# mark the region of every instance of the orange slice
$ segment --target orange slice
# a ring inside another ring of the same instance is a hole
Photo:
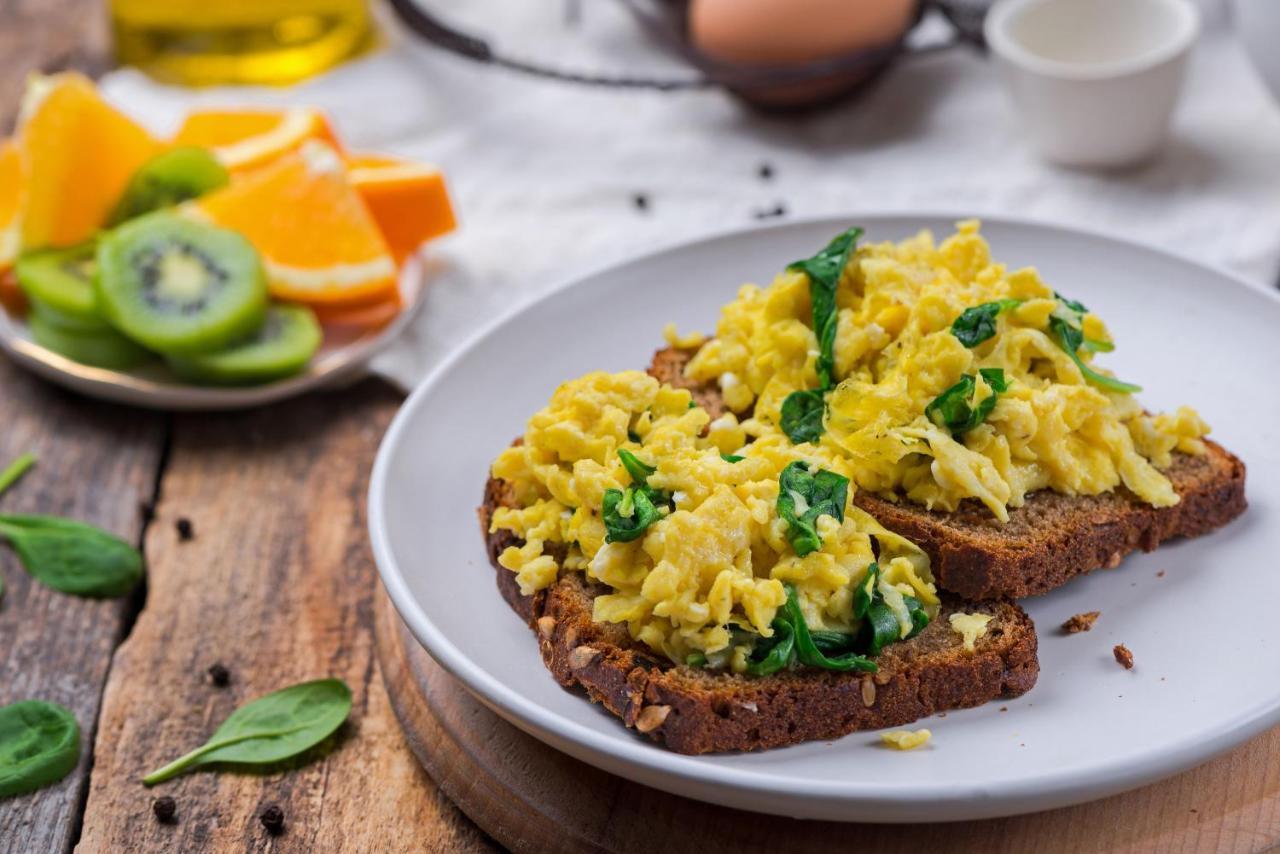
[[[373,301],[359,301],[312,306],[319,322],[326,326],[337,326],[373,329],[379,328],[391,322],[403,310],[403,299],[398,289],[392,294]]]
[[[338,148],[336,139],[324,115],[316,110],[308,108],[291,108],[286,110],[220,109],[198,110],[188,114],[173,140],[174,144],[200,146],[210,148],[222,164],[230,170],[241,171],[264,165],[287,153],[295,151],[308,140],[320,139]]]
[[[90,237],[102,226],[133,172],[159,150],[158,143],[140,126],[102,100],[92,82],[76,73],[64,73],[46,77],[32,76],[24,99],[18,134],[25,175],[26,194],[21,215],[22,249],[73,245]]]
[[[397,262],[401,262],[428,240],[453,231],[456,227],[456,221],[442,172],[435,167],[372,155],[356,155],[348,160],[350,180],[359,192],[379,226]]]
[[[5,140],[0,146],[0,272],[12,266],[20,250],[21,240],[20,215],[25,185],[20,147],[12,140]]]
[[[273,297],[314,305],[390,299],[397,291],[397,266],[376,224],[355,189],[348,182],[343,161],[329,144],[313,140],[268,166],[247,175],[223,189],[197,200],[193,208],[220,225],[241,232],[262,255]]]

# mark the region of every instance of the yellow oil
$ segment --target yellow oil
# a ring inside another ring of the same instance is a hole
[[[157,79],[192,86],[227,84],[289,84],[325,70],[364,49],[373,38],[367,0],[109,0],[116,55],[119,62],[138,67]]]

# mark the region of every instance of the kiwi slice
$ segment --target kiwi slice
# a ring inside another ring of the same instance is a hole
[[[258,254],[238,233],[166,212],[156,212],[123,224],[100,240],[97,253],[98,273],[95,290],[100,311],[116,329],[149,349],[166,354],[206,353],[221,350],[252,334],[262,323],[268,304],[266,280]]]
[[[109,327],[104,326],[99,330],[69,329],[51,322],[38,308],[28,316],[28,325],[34,340],[42,346],[82,364],[117,370],[125,370],[146,362],[151,356],[146,350]]]
[[[195,198],[229,184],[229,174],[208,149],[198,147],[186,146],[175,148],[157,155],[142,165],[132,176],[108,220],[108,225],[113,226],[133,218]]]
[[[168,361],[175,374],[186,381],[224,385],[256,384],[292,375],[302,371],[321,344],[322,332],[314,314],[309,308],[293,305],[274,305],[268,311],[265,321],[253,335],[228,349],[214,353],[192,356],[169,356]]]
[[[15,273],[22,289],[33,305],[43,306],[48,320],[62,319],[60,325],[98,327],[106,326],[97,309],[93,283],[96,276],[96,241],[89,241],[69,248],[43,250],[22,255],[15,264]]]

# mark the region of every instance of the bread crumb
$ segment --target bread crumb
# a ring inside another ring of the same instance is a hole
[[[1100,611],[1092,611],[1077,614],[1071,617],[1062,624],[1061,628],[1064,633],[1072,634],[1089,631],[1100,616]]]
[[[1003,706],[1001,707],[1000,707],[999,711],[1003,713],[1008,711],[1008,707],[1007,706]]]
[[[1134,666],[1134,658],[1132,652],[1123,644],[1118,644],[1113,649],[1115,660],[1127,670],[1132,670]]]
[[[1166,575],[1164,570],[1161,570],[1156,573],[1156,577],[1158,578],[1162,578]]]
[[[921,747],[931,739],[931,732],[927,728],[914,731],[900,730],[882,733],[881,737],[882,743],[897,750],[904,751],[912,750]]]

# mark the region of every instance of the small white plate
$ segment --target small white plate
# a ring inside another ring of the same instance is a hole
[[[50,381],[93,398],[152,409],[196,411],[231,410],[260,406],[354,380],[367,371],[370,360],[387,348],[422,309],[424,288],[429,279],[443,273],[436,262],[417,254],[407,259],[401,271],[400,287],[405,306],[390,324],[375,330],[327,328],[321,348],[303,373],[263,385],[228,387],[198,386],[179,381],[158,361],[126,372],[83,365],[35,343],[25,322],[0,308],[0,349],[20,365]]]
[[[935,733],[927,748],[904,754],[881,748],[875,732],[752,754],[682,757],[637,736],[579,694],[561,690],[542,666],[534,637],[499,597],[474,515],[489,464],[562,381],[593,369],[616,370],[647,366],[667,320],[686,330],[713,330],[718,310],[745,280],[766,283],[788,262],[810,254],[850,223],[863,224],[871,240],[900,239],[925,226],[946,234],[956,216],[860,215],[726,234],[653,254],[571,282],[491,326],[448,360],[413,393],[388,432],[376,462],[370,493],[370,528],[377,564],[395,606],[424,647],[487,705],[515,725],[581,760],[656,788],[733,807],[799,817],[854,821],[913,822],[973,819],[1053,808],[1110,795],[1192,767],[1280,722],[1280,657],[1272,614],[1280,597],[1280,527],[1268,515],[1280,502],[1280,400],[1273,373],[1280,368],[1280,298],[1220,270],[1100,234],[993,217],[983,226],[997,257],[1015,265],[1035,264],[1056,288],[1099,311],[1120,343],[1106,365],[1146,386],[1141,399],[1154,410],[1194,404],[1214,428],[1214,436],[1247,461],[1250,511],[1213,535],[1167,546],[1024,603],[1040,628],[1040,683],[1024,697],[920,721]],[[1065,637],[1056,628],[1069,616],[1090,609],[1103,611],[1093,632]],[[1137,667],[1126,672],[1111,657],[1117,642],[1132,649]]]

